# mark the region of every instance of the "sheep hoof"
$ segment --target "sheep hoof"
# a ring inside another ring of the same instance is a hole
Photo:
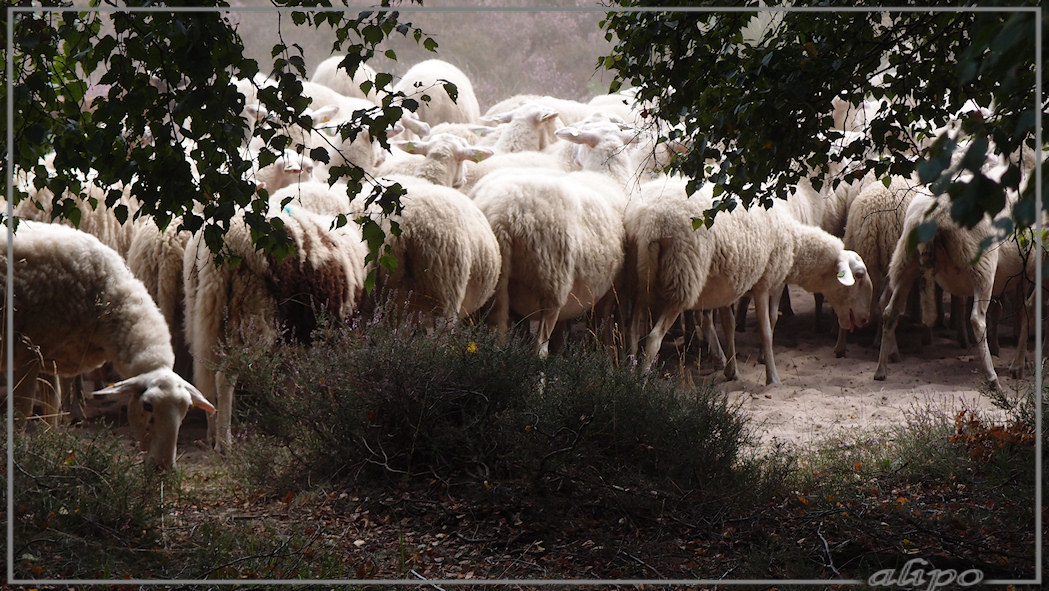
[[[874,375],[874,380],[879,381],[886,381],[887,373],[881,369],[877,369]]]
[[[840,349],[840,350],[836,348],[834,351],[836,359],[837,358],[844,358],[846,355],[846,351],[844,348]]]
[[[1020,367],[1010,367],[1010,373],[1011,377],[1015,379],[1019,379],[1023,377],[1024,369],[1021,365]]]

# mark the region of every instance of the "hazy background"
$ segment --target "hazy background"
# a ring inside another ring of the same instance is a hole
[[[393,61],[381,56],[369,62],[372,67],[398,76],[419,61],[436,57],[456,65],[470,77],[483,112],[495,102],[519,93],[549,95],[581,101],[606,92],[612,76],[597,69],[597,58],[609,52],[610,46],[599,26],[606,12],[596,0],[570,0],[566,2],[539,2],[535,0],[486,0],[475,5],[491,9],[487,11],[456,12],[442,11],[442,7],[461,7],[464,3],[454,0],[427,0],[422,11],[401,10],[401,22],[410,22],[435,39],[439,45],[436,55],[426,51],[412,39],[395,34],[380,49],[394,49],[398,59]],[[310,76],[318,63],[331,55],[334,36],[326,25],[321,28],[293,25],[289,14],[245,12],[235,12],[230,14],[244,40],[250,56],[257,60],[264,71],[272,61],[270,50],[278,40],[278,28],[287,44],[297,43],[301,47]],[[233,0],[232,5],[259,7],[271,5],[263,0]]]

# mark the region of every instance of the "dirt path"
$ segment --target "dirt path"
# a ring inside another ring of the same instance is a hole
[[[919,349],[919,332],[901,326],[898,339],[903,361],[890,364],[886,381],[874,381],[873,376],[878,360],[878,347],[873,344],[873,332],[850,334],[846,358],[836,358],[833,351],[836,336],[831,330],[818,334],[814,331],[814,305],[812,295],[792,287],[793,316],[782,316],[776,328],[774,352],[782,385],[766,387],[764,365],[758,363],[759,341],[754,314],[748,314],[746,331],[736,335],[740,379],[726,382],[720,372],[696,371],[694,356],[685,361],[693,379],[716,383],[755,418],[764,441],[769,443],[780,441],[804,445],[841,431],[856,428],[888,428],[903,421],[916,408],[945,409],[953,414],[964,408],[973,408],[991,412],[999,411],[980,390],[983,379],[972,349],[963,349],[954,338],[952,329],[935,329],[933,343]],[[1016,345],[1011,326],[1003,325],[1001,332],[1001,355],[994,357],[996,370],[1005,390],[1022,384],[1010,377],[1008,368]],[[824,325],[836,325],[832,309],[824,306]],[[1034,379],[1029,375],[1021,381],[1029,383]]]

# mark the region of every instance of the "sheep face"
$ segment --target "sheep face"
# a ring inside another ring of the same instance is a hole
[[[842,250],[839,255],[835,269],[828,272],[826,277],[820,278],[825,286],[821,291],[836,313],[840,327],[848,331],[865,326],[869,322],[873,287],[871,279],[864,263],[858,254],[849,250]]]
[[[141,450],[147,452],[146,465],[161,470],[170,469],[175,463],[177,437],[181,423],[191,406],[203,408],[209,412],[215,412],[214,408],[197,389],[169,369],[158,369],[117,383],[94,394],[99,395],[128,395],[128,417],[132,432]]]

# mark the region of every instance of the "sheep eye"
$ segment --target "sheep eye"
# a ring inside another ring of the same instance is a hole
[[[153,412],[153,407],[152,403],[148,402],[144,402],[142,406],[144,411],[149,413]]]

